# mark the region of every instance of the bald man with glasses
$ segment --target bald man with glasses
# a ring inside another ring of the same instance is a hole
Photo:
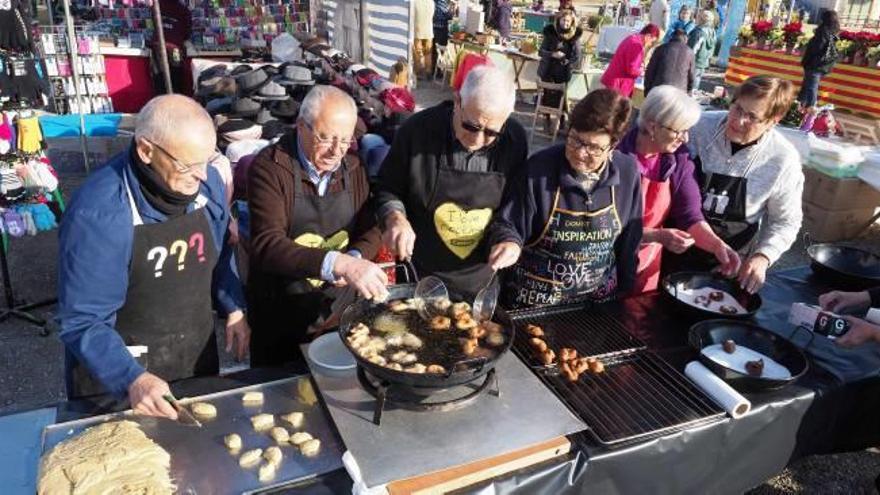
[[[377,213],[384,231],[383,239],[399,259],[411,259],[420,276],[437,275],[460,297],[472,297],[491,277],[492,273],[486,262],[488,254],[484,237],[485,230],[501,201],[502,192],[508,179],[523,169],[528,153],[526,132],[512,116],[515,100],[515,87],[511,78],[494,67],[480,66],[471,70],[453,101],[447,101],[411,116],[398,131],[379,173],[377,192]]]
[[[223,182],[215,169],[208,166],[215,156],[216,136],[211,118],[196,102],[184,96],[171,95],[154,98],[138,114],[134,140],[129,150],[92,174],[73,199],[61,225],[59,237],[59,307],[60,337],[66,348],[68,397],[80,398],[109,393],[120,399],[127,398],[137,413],[176,418],[176,412],[165,398],[170,392],[169,382],[187,377],[217,374],[219,365],[213,310],[226,318],[227,353],[234,347],[237,358],[243,358],[249,348],[250,330],[245,317],[245,300],[228,237],[229,214]]]

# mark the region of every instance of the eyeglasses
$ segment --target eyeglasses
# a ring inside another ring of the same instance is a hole
[[[677,130],[664,125],[659,125],[661,127],[669,132],[675,140],[679,139],[684,136],[685,136],[689,133],[689,129]]]
[[[758,124],[764,122],[766,119],[760,117],[754,113],[748,112],[741,106],[735,102],[730,106],[729,113],[732,118],[744,120],[750,125]]]
[[[318,145],[325,148],[333,147],[346,149],[350,147],[353,141],[351,138],[345,139],[337,137],[325,137],[319,135],[311,124],[303,120],[303,123],[312,134],[314,142]]]
[[[143,138],[153,146],[164,154],[171,160],[172,164],[177,172],[183,174],[187,174],[191,173],[195,170],[205,170],[209,164],[216,160],[221,155],[215,152],[206,162],[202,163],[185,164],[161,146],[151,140]]]
[[[481,133],[488,139],[495,139],[504,131],[504,127],[498,130],[491,129],[469,121],[465,116],[463,110],[459,104],[460,119],[461,125],[464,130],[470,133],[475,134]]]
[[[590,156],[595,158],[600,157],[607,152],[613,147],[613,143],[603,147],[593,143],[588,143],[582,140],[570,131],[568,134],[566,142],[566,146],[577,152],[582,151],[586,152]]]

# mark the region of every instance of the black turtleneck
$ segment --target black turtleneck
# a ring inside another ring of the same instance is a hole
[[[140,189],[149,204],[165,215],[172,218],[180,216],[186,213],[187,206],[197,198],[198,191],[191,195],[185,195],[171,190],[163,179],[153,169],[150,165],[145,163],[140,158],[134,145],[131,149],[131,159],[133,171],[140,185]]]

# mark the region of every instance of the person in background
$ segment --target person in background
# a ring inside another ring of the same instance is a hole
[[[346,296],[339,289],[344,286],[352,289],[366,299],[381,299],[387,295],[385,272],[372,262],[381,244],[380,231],[376,228],[375,217],[367,202],[370,194],[368,176],[356,156],[348,153],[357,122],[357,109],[349,94],[331,86],[318,85],[311,89],[302,103],[294,132],[289,132],[278,142],[260,152],[249,169],[248,186],[251,243],[249,276],[247,288],[251,320],[254,328],[251,362],[255,366],[274,366],[293,360],[298,353],[298,344],[307,341],[321,331],[320,321],[329,315],[335,299]]]
[[[872,308],[880,308],[880,287],[869,290],[854,292],[833,291],[820,295],[819,302],[822,309],[835,313],[850,312],[862,312]],[[850,323],[851,327],[847,333],[835,341],[836,344],[846,347],[854,347],[862,345],[870,341],[880,342],[880,325],[854,316],[845,315],[844,318]]]
[[[644,82],[644,94],[649,95],[652,88],[663,85],[670,85],[688,93],[692,90],[694,82],[694,54],[687,44],[687,37],[682,30],[678,30],[670,41],[661,45],[655,49],[645,71]]]
[[[363,135],[360,141],[359,153],[362,163],[365,165],[369,179],[375,179],[398,130],[406,119],[411,115],[415,108],[415,102],[410,92],[404,88],[396,88],[383,91],[380,95],[383,105],[383,115],[377,119],[372,119],[367,122],[368,133]]]
[[[692,93],[700,89],[701,78],[710,64],[712,56],[714,55],[717,42],[716,31],[714,25],[714,21],[715,17],[711,10],[702,10],[697,17],[697,26],[690,34],[688,38],[688,46],[693,50],[694,56],[694,72]]]
[[[414,14],[414,42],[413,46],[414,70],[416,77],[421,78],[428,78],[431,76],[433,43],[433,20],[435,5],[433,0],[413,0]]]
[[[216,158],[216,136],[211,118],[195,100],[179,95],[163,95],[150,100],[139,113],[131,146],[107,165],[93,172],[75,195],[64,216],[59,233],[58,302],[59,337],[65,345],[66,379],[69,398],[80,398],[108,392],[119,398],[127,397],[135,413],[176,418],[178,414],[163,397],[170,393],[169,382],[194,376],[215,375],[220,371],[213,306],[226,318],[226,352],[233,351],[240,360],[246,355],[251,334],[245,315],[245,302],[232,247],[227,241],[230,216],[223,185],[217,171],[208,165]],[[145,346],[141,359],[137,361],[126,346]]]
[[[536,12],[540,12],[544,10],[544,0],[536,0],[531,4],[531,9]]]
[[[571,11],[572,13],[576,13],[576,11],[572,0],[559,0],[559,6],[558,11],[561,12],[565,10]]]
[[[389,72],[389,81],[393,84],[406,88],[408,88],[410,84],[409,77],[409,66],[405,58],[401,57],[392,66]]]
[[[670,8],[667,0],[653,0],[650,5],[649,18],[649,22],[659,27],[662,35],[668,27],[670,23]]]
[[[639,33],[628,36],[621,42],[601,78],[601,83],[607,88],[615,90],[623,96],[628,98],[632,96],[636,79],[642,76],[644,57],[647,49],[656,42],[659,37],[659,27],[653,24],[648,24]]]
[[[434,0],[435,9],[432,20],[433,28],[432,60],[431,71],[432,76],[436,72],[436,68],[438,61],[438,55],[437,46],[447,47],[449,38],[449,23],[452,18],[452,10],[449,0]]]
[[[576,17],[572,10],[562,10],[556,17],[555,22],[544,27],[542,43],[539,50],[540,60],[537,73],[542,81],[553,83],[567,83],[571,80],[572,72],[579,64],[582,53],[582,43],[580,42],[582,31],[576,24]],[[557,107],[562,96],[561,92],[544,92],[542,106]]]
[[[515,102],[515,83],[507,73],[491,66],[478,66],[470,71],[454,99],[421,111],[408,118],[398,131],[379,174],[376,196],[377,215],[384,228],[383,239],[399,260],[410,258],[420,276],[437,275],[448,285],[451,292],[471,298],[492,276],[486,261],[485,231],[500,202],[505,185],[512,177],[522,172],[527,156],[527,139],[525,130],[512,115]]]
[[[788,111],[793,99],[793,83],[770,75],[751,76],[736,89],[729,111],[704,112],[700,120],[690,133],[690,148],[697,166],[697,175],[702,197],[703,214],[716,234],[745,258],[737,278],[742,288],[751,293],[757,292],[764,283],[767,270],[795,241],[802,222],[801,198],[804,180],[800,156],[795,148],[775,127]],[[675,268],[689,270],[710,269],[715,263],[713,257],[691,250],[682,255],[665,257],[663,262],[674,261],[665,271]]]
[[[692,16],[693,12],[690,6],[686,5],[682,5],[679,11],[677,19],[671,24],[664,40],[664,42],[669,42],[677,30],[681,30],[684,31],[685,35],[689,35],[695,26]]]
[[[632,157],[613,149],[626,130],[631,112],[631,103],[617,92],[602,88],[594,91],[578,102],[571,113],[570,126],[565,143],[555,144],[532,155],[527,162],[525,173],[519,175],[506,191],[501,207],[492,224],[489,235],[490,246],[489,265],[494,270],[510,269],[502,273],[501,303],[507,308],[516,308],[607,301],[632,291],[635,282],[638,250],[642,234],[642,196],[637,165]]]
[[[510,38],[512,10],[512,0],[495,0],[495,7],[493,12],[494,18],[494,25],[499,32],[500,40],[500,44],[505,44]]]
[[[190,69],[186,57],[184,44],[190,39],[192,31],[192,14],[186,3],[180,0],[159,0],[162,14],[162,21],[164,33],[165,47],[168,63],[172,88],[175,93],[191,94],[192,88],[186,86],[186,71]],[[164,89],[164,85],[158,43],[158,37],[154,37],[152,64],[154,87]]]
[[[641,188],[644,208],[643,233],[639,255],[639,264],[635,292],[639,293],[657,289],[659,281],[663,249],[675,253],[681,253],[694,246],[713,255],[720,265],[722,274],[726,276],[736,275],[740,265],[739,255],[716,235],[704,218],[701,208],[702,200],[688,146],[689,129],[699,120],[701,112],[699,104],[678,88],[671,86],[656,86],[641,104],[636,127],[630,130],[621,141],[617,149],[632,156],[637,160],[641,176]]]
[[[804,70],[804,74],[798,98],[798,102],[803,110],[815,111],[821,78],[831,72],[838,58],[838,52],[836,46],[840,26],[837,13],[832,10],[825,10],[821,17],[821,22],[814,32],[813,36],[807,44],[802,57],[801,64]]]

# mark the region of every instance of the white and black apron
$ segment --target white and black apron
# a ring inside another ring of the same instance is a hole
[[[504,274],[503,305],[509,309],[587,302],[602,302],[612,299],[616,295],[617,279],[615,244],[622,230],[622,225],[616,208],[615,187],[611,187],[611,204],[597,210],[573,211],[559,208],[560,188],[556,191],[552,210],[540,236],[533,242],[524,246],[519,261]]]
[[[495,209],[500,205],[506,177],[502,172],[476,172],[455,170],[452,165],[451,149],[447,154],[446,165],[441,163],[434,188],[423,211],[416,210],[410,214],[409,220],[416,235],[413,262],[420,276],[435,275],[442,279],[458,297],[473,297],[490,278],[492,273],[486,262],[485,233]]]
[[[137,359],[148,371],[169,382],[188,377],[218,374],[219,364],[212,308],[212,275],[219,256],[214,243],[211,227],[203,207],[206,200],[201,194],[195,201],[197,208],[187,214],[158,223],[144,224],[133,199],[128,180],[123,177],[131,209],[134,228],[128,287],[124,304],[116,314],[115,328],[127,346],[146,346],[148,351]],[[83,397],[107,392],[82,365],[78,364],[73,367],[73,397]]]
[[[251,362],[258,365],[280,365],[293,359],[296,355],[299,343],[307,341],[306,328],[317,320],[320,315],[328,313],[337,288],[318,279],[293,280],[266,275],[263,287],[254,294],[253,302],[249,301],[250,314],[254,319],[251,347]],[[335,192],[327,192],[322,196],[304,193],[303,182],[307,178],[300,164],[294,163],[292,169],[294,176],[294,204],[287,236],[301,246],[346,252],[353,234],[358,210],[355,202],[353,181],[348,168],[344,163],[338,171],[343,182],[342,190]]]

